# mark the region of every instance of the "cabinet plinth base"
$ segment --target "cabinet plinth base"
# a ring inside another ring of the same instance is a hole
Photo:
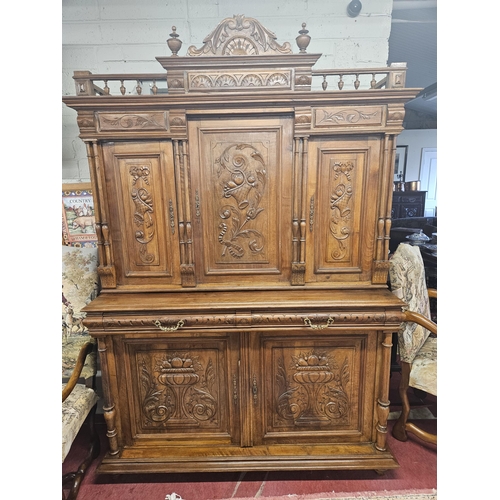
[[[249,448],[203,447],[189,450],[189,454],[181,447],[170,449],[168,455],[160,455],[161,450],[147,450],[148,457],[141,456],[140,450],[124,450],[120,457],[106,455],[97,469],[98,474],[166,473],[266,471],[305,470],[385,470],[398,468],[399,464],[389,450],[382,452],[376,450],[372,444],[322,445],[313,447],[307,446],[301,447],[296,445],[279,446],[279,450],[271,450],[269,446],[257,446]],[[152,452],[158,452],[158,456],[152,456]]]

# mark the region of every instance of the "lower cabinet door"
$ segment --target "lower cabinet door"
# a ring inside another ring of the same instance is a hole
[[[253,339],[254,347],[253,371],[259,374],[257,393],[259,397],[259,410],[254,413],[255,421],[254,444],[342,443],[357,443],[368,442],[373,439],[374,398],[376,382],[375,377],[377,331],[325,333],[331,329],[326,329],[322,333],[300,332],[277,334],[262,333]]]
[[[186,443],[239,444],[239,417],[235,414],[237,407],[234,403],[233,387],[236,383],[237,371],[237,339],[227,334],[214,332],[199,338],[193,334],[171,334],[165,338],[124,338],[114,346],[124,351],[120,358],[128,361],[117,369],[117,384],[120,407],[123,411],[121,422],[126,446],[142,445],[154,443],[159,446],[182,442]]]

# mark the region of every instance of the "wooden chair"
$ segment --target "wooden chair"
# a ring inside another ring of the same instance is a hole
[[[392,292],[408,304],[404,311],[405,319],[398,333],[398,346],[401,369],[401,379],[399,389],[402,405],[401,415],[393,427],[392,434],[397,440],[404,441],[408,439],[407,433],[410,432],[426,442],[437,444],[437,435],[430,434],[408,420],[410,409],[408,394],[409,387],[437,396],[437,325],[431,319],[429,303],[429,297],[437,298],[437,289],[427,289],[423,260],[419,248],[402,242],[390,260],[389,278]]]
[[[96,249],[76,248],[63,246],[62,338],[62,462],[64,462],[75,439],[84,425],[88,427],[89,440],[88,451],[75,471],[63,475],[63,500],[73,500],[77,497],[81,482],[91,462],[99,455],[100,449],[99,437],[95,430],[94,421],[98,399],[95,387],[95,381],[97,370],[97,359],[96,344],[82,323],[83,315],[81,308],[95,296],[97,279],[97,256]]]

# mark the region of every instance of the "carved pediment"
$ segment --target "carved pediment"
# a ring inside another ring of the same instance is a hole
[[[235,15],[231,18],[227,18],[220,22],[218,26],[203,40],[203,46],[198,49],[194,46],[188,47],[188,56],[216,56],[278,54],[292,54],[290,42],[286,42],[282,45],[277,43],[275,34],[263,26],[260,22],[253,18],[249,18],[242,15]]]

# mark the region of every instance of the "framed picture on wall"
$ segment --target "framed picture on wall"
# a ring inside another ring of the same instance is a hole
[[[91,184],[89,183],[62,184],[62,244],[68,246],[91,247],[97,246],[97,237],[96,233],[94,203]]]
[[[403,182],[405,181],[407,158],[408,146],[404,145],[405,146],[397,146],[396,149],[395,161],[394,172],[394,182]]]

